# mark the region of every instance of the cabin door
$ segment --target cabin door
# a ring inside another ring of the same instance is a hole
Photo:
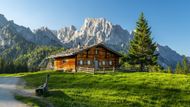
[[[98,69],[98,60],[95,60],[95,69]]]

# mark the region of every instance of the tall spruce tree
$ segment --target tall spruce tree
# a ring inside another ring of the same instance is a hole
[[[128,55],[128,60],[130,64],[135,65],[139,65],[141,71],[144,71],[146,66],[151,65],[156,65],[157,63],[157,54],[155,54],[156,46],[157,48],[155,41],[154,43],[151,37],[151,33],[150,29],[151,29],[148,25],[148,23],[146,19],[145,18],[143,13],[142,12],[136,24],[136,28],[134,32],[134,37],[132,41],[131,39]]]

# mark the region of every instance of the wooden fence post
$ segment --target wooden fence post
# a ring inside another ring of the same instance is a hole
[[[95,68],[93,68],[93,74],[95,74]]]
[[[113,67],[113,72],[115,72],[115,67]]]

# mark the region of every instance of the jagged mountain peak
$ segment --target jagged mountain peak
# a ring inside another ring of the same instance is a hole
[[[59,38],[64,45],[65,43],[67,47],[74,47],[78,45],[79,42],[82,45],[90,45],[95,44],[100,42],[104,42],[111,47],[112,47],[118,50],[125,49],[128,47],[128,44],[131,39],[131,36],[128,31],[124,29],[119,25],[116,24],[116,25],[113,24],[109,21],[104,18],[86,18],[84,21],[84,23],[80,29],[79,30],[73,29],[70,28],[72,27],[67,27],[63,28],[58,31],[58,40]]]
[[[64,27],[57,31],[66,31],[64,30],[70,31],[68,30],[76,31],[78,29],[73,25],[72,25],[68,27]]]
[[[38,29],[35,29],[33,32],[35,36],[35,39],[36,43],[39,43],[43,45],[50,45],[61,46],[62,45],[58,39],[56,35],[56,32],[52,30],[51,30],[47,27],[42,27]]]
[[[0,19],[6,20],[7,22],[7,20],[3,14],[0,14]]]
[[[84,23],[93,22],[109,22],[106,18],[85,18]],[[110,23],[111,23],[112,22],[110,22]]]
[[[73,25],[69,26],[70,29],[76,31],[78,29]]]
[[[86,18],[84,21],[84,23],[82,27],[81,26],[81,30],[84,30],[90,28],[100,28],[97,30],[101,30],[105,28],[111,29],[110,28],[112,27],[112,23],[104,18]]]
[[[36,30],[47,31],[50,29],[48,27],[44,26],[43,26],[38,29]]]
[[[8,23],[8,21],[5,17],[4,15],[0,14],[0,27],[2,27]]]
[[[33,32],[29,29],[31,28],[23,27],[25,26],[15,24],[14,21],[7,21],[7,19],[3,16],[5,15],[0,15],[0,45],[4,47],[5,46],[10,45],[8,44],[12,45],[16,44],[18,41],[13,41],[12,39],[13,35],[15,38],[19,38],[16,40],[24,39],[24,41],[29,42],[40,45],[53,45],[60,46],[62,45],[58,39],[57,38],[56,34],[54,34],[52,30],[51,30],[46,27],[42,27],[33,31]],[[10,44],[10,40],[11,42],[13,44]]]
[[[34,33],[39,32],[52,32],[52,30],[51,30],[47,27],[45,26],[43,26],[37,29],[34,29],[33,31]]]
[[[64,27],[57,31],[57,37],[62,43],[66,43],[66,42],[70,41],[70,39],[76,34],[74,33],[78,31],[77,30],[75,26],[73,25],[72,25],[68,27]]]

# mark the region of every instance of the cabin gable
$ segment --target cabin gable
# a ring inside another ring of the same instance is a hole
[[[94,47],[93,47],[89,49],[83,51],[77,54],[77,61],[76,59],[77,63],[77,67],[95,67],[95,65],[96,64],[98,65],[96,65],[98,68],[96,69],[101,68],[109,68],[118,67],[119,63],[119,56],[111,51],[102,46],[96,46]]]
[[[97,44],[99,45],[95,45],[85,48],[82,49],[78,48],[76,50],[72,49],[69,50],[72,50],[71,53],[68,49],[65,54],[61,55],[62,54],[58,54],[57,57],[54,57],[54,69],[56,70],[73,71],[77,71],[79,67],[94,68],[94,69],[111,68],[117,68],[119,65],[119,57],[121,57],[122,56],[118,53],[105,46],[102,44]],[[75,52],[72,52],[73,50]]]

